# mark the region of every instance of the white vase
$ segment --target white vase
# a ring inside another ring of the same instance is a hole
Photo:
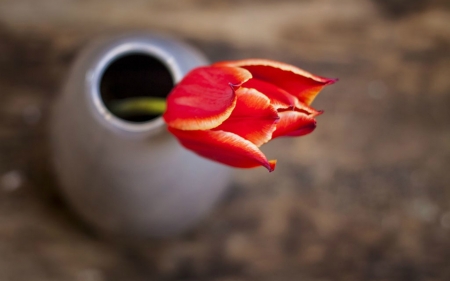
[[[105,105],[109,100],[129,95],[158,93],[166,95],[174,85],[191,69],[207,63],[206,59],[194,49],[176,40],[152,34],[138,33],[116,36],[100,39],[82,51],[71,71],[60,96],[55,104],[51,122],[51,143],[56,173],[62,193],[68,203],[88,224],[107,234],[134,237],[157,237],[177,234],[191,227],[208,213],[227,188],[230,178],[230,168],[199,157],[181,147],[167,131],[162,118],[143,117],[146,121],[129,121],[113,115]]]

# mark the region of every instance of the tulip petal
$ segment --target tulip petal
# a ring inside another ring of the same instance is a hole
[[[273,133],[272,138],[284,136],[302,136],[311,133],[316,127],[316,121],[313,116],[305,114],[306,113],[295,111],[285,111],[283,112],[279,112],[280,120],[277,125],[277,129]]]
[[[291,109],[298,103],[298,99],[294,96],[274,85],[270,83],[256,79],[251,79],[243,84],[243,87],[252,88],[257,90],[267,96],[270,100],[272,105],[277,109],[282,108],[286,109],[291,108]]]
[[[220,62],[213,65],[216,66],[228,66],[241,67],[249,70],[252,74],[253,78],[271,83],[283,89],[298,98],[299,100],[307,105],[311,104],[317,95],[324,86],[335,83],[338,79],[331,79],[317,76],[291,65],[269,60],[261,59],[250,59],[245,60],[226,62]]]
[[[267,142],[272,138],[272,134],[276,127],[279,117],[277,112],[271,104],[270,99],[263,94],[254,89],[241,88],[236,91],[237,99],[237,104],[229,118],[216,128],[213,130],[221,130],[234,133],[253,143],[258,147]]]
[[[251,142],[231,132],[219,131],[189,131],[179,130],[169,127],[168,126],[169,131],[175,136],[176,136],[182,145],[188,149],[204,157],[231,166],[241,168],[251,168],[259,166],[263,166],[271,172],[275,169],[276,160],[272,160],[268,161],[264,154]]]
[[[163,117],[168,125],[174,128],[185,130],[207,130],[216,127],[229,117],[236,104],[235,88],[251,78],[251,74],[245,69],[233,67],[201,67],[195,69],[186,75],[184,79],[173,89],[167,100],[167,110],[164,114]]]
[[[306,113],[304,114],[308,115],[313,118],[322,114],[323,114],[323,110],[319,110],[319,111],[299,101],[297,101],[295,105],[295,107],[294,111]],[[278,110],[279,112],[287,110],[282,110]]]

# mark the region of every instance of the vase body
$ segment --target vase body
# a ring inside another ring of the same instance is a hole
[[[227,188],[230,178],[230,169],[224,166],[199,157],[181,147],[173,136],[169,134],[161,117],[153,118],[146,121],[133,122],[119,118],[108,110],[103,99],[101,85],[105,74],[115,61],[130,56],[147,56],[160,62],[166,69],[175,85],[190,69],[206,64],[206,59],[194,49],[174,39],[143,33],[116,36],[100,39],[84,49],[74,64],[60,95],[55,103],[51,120],[51,141],[55,170],[62,193],[68,203],[81,218],[96,229],[108,234],[133,237],[157,237],[175,235],[191,227],[208,213]],[[134,76],[132,72],[116,79],[126,79]],[[155,90],[150,87],[149,92]]]

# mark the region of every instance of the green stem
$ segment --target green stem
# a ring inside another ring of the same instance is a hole
[[[166,106],[166,101],[164,98],[150,97],[137,97],[133,98],[129,98],[112,102],[108,106],[108,108],[111,112],[120,116],[146,115],[160,115],[165,112]]]

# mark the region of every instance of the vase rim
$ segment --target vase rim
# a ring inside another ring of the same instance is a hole
[[[175,42],[167,42],[167,38],[161,38],[153,36],[139,36],[128,38],[121,38],[103,50],[98,59],[87,73],[88,98],[92,101],[95,110],[99,114],[102,121],[107,123],[117,129],[127,132],[139,133],[152,131],[163,127],[165,123],[162,116],[143,122],[134,122],[122,119],[114,115],[105,105],[102,98],[100,88],[100,84],[104,74],[108,67],[115,61],[128,55],[147,55],[160,61],[165,66],[172,77],[174,84],[181,80],[183,75],[180,66],[172,55],[160,45],[177,43]]]

